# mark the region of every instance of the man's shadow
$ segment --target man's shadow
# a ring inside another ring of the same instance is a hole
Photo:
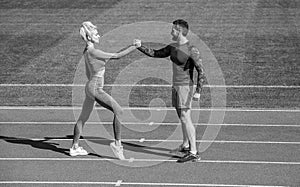
[[[155,155],[159,156],[175,158],[177,159],[181,157],[180,156],[169,153],[173,150],[151,146],[146,146],[133,143],[125,142],[123,142],[124,148],[131,151],[136,152],[138,152],[142,153]],[[157,151],[162,151],[166,152],[168,153],[156,152]],[[157,150],[156,151],[152,151],[155,150]]]

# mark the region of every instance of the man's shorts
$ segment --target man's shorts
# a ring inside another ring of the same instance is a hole
[[[182,109],[187,108],[187,109],[191,109],[192,105],[192,100],[194,91],[194,87],[193,86],[185,85],[183,86],[172,86],[172,103],[173,107]]]

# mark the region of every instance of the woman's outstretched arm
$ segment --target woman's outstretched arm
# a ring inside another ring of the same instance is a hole
[[[88,49],[91,56],[94,58],[102,60],[105,59],[118,59],[130,53],[136,49],[137,47],[133,45],[128,46],[126,49],[125,49],[119,52],[113,53],[105,52],[101,50],[97,49],[96,49],[92,47],[89,49]]]

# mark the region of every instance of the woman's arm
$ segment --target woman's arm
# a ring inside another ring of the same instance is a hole
[[[88,49],[90,54],[92,57],[100,60],[107,59],[118,59],[130,53],[136,49],[136,46],[131,45],[126,48],[126,49],[116,53],[113,53],[105,52],[101,50],[93,48]]]
[[[89,68],[86,62],[85,64],[86,69],[85,67],[85,69],[87,78],[90,79],[91,73]]]

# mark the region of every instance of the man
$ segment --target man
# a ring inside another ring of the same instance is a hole
[[[185,21],[180,19],[174,21],[171,32],[172,40],[176,42],[170,44],[163,48],[158,50],[151,49],[146,47],[142,45],[137,49],[139,50],[148,56],[152,57],[161,58],[169,57],[173,63],[173,74],[172,97],[172,104],[175,108],[182,125],[183,139],[183,143],[175,150],[186,154],[178,160],[178,162],[187,162],[187,161],[200,159],[200,158],[197,152],[196,143],[196,133],[195,128],[192,123],[191,116],[191,110],[192,98],[199,100],[202,87],[204,74],[202,66],[202,61],[199,50],[195,47],[191,45],[186,36],[187,36],[189,29],[188,23]],[[197,80],[197,86],[194,94],[194,88],[193,73],[194,67],[198,73]],[[141,43],[141,41],[137,39],[136,43]]]

